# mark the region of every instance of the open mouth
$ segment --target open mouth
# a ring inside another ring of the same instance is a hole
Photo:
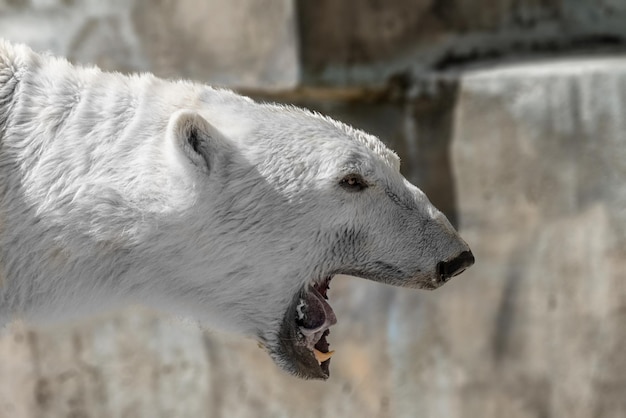
[[[337,323],[336,315],[328,302],[328,292],[330,283],[334,275],[330,275],[322,279],[306,283],[295,296],[284,316],[278,335],[278,344],[270,348],[269,352],[279,366],[297,376],[308,379],[327,379],[330,375],[330,362],[335,350],[331,350],[327,339],[330,333],[330,328]],[[434,289],[446,282],[438,278],[434,280],[419,281],[419,287],[425,289]],[[351,271],[349,275],[379,281],[376,276],[364,271]]]
[[[328,375],[330,360],[334,352],[329,350],[329,345],[327,338],[330,332],[329,328],[337,322],[336,317],[331,307],[327,302],[328,298],[327,293],[331,278],[329,277],[320,282],[316,282],[312,285],[305,286],[301,293],[296,309],[296,324],[304,338],[304,343],[318,363],[324,374]]]
[[[327,339],[330,333],[329,328],[338,322],[329,302],[327,294],[332,275],[323,279],[310,283],[305,284],[296,296],[285,314],[279,333],[279,344],[270,353],[280,365],[288,371],[300,377],[312,379],[327,379],[330,374],[329,368],[331,359],[334,352],[329,349],[329,343]]]
[[[344,274],[393,285],[431,290],[439,287],[474,263],[474,258],[471,252],[467,251],[452,260],[438,263],[436,269],[430,274],[421,273],[410,275],[389,264],[380,262],[369,264],[370,269],[343,270],[319,279],[305,283],[293,297],[291,303],[285,312],[277,336],[279,340],[268,346],[268,351],[278,365],[299,377],[311,379],[327,379],[330,374],[329,366],[334,351],[330,350],[328,340],[330,327],[337,323],[336,316],[328,302],[328,293],[330,282],[335,274]]]

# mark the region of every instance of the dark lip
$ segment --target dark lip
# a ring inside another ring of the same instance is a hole
[[[340,273],[334,274],[342,274],[364,279],[396,287],[410,288],[424,290],[434,290],[440,287],[451,279],[443,279],[438,273],[433,273],[429,275],[423,275],[420,271],[413,275],[409,275],[398,269],[386,269],[385,275],[378,272],[372,272],[360,269],[352,269],[348,270],[344,270]],[[391,272],[396,273],[391,275]]]

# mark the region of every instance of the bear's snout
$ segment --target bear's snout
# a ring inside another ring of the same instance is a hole
[[[437,264],[437,273],[441,282],[446,282],[451,278],[462,273],[464,271],[469,267],[475,263],[475,259],[471,251],[462,251],[459,255],[448,261],[442,261]]]

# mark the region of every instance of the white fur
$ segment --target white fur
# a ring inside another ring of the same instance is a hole
[[[205,324],[255,337],[271,347],[289,304],[302,286],[331,272],[356,271],[383,260],[406,274],[406,285],[418,287],[432,279],[436,264],[468,249],[443,216],[429,203],[425,195],[399,175],[399,159],[376,138],[325,117],[298,108],[258,103],[228,91],[183,81],[165,81],[148,74],[130,76],[73,66],[63,59],[35,54],[29,48],[0,41],[0,317],[6,322],[16,315],[37,319],[76,314],[136,301],[190,316]],[[348,192],[338,185],[344,174],[361,173],[371,186],[363,192]],[[201,132],[203,153],[195,152],[185,138],[189,128]],[[387,281],[402,285],[400,273]]]

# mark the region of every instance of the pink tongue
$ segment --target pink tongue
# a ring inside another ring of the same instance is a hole
[[[329,328],[329,327],[337,323],[336,317],[331,307],[320,293],[314,287],[309,287],[303,298],[304,306],[302,309],[304,316],[302,320],[302,326],[303,330],[306,334],[315,333],[323,329]]]

